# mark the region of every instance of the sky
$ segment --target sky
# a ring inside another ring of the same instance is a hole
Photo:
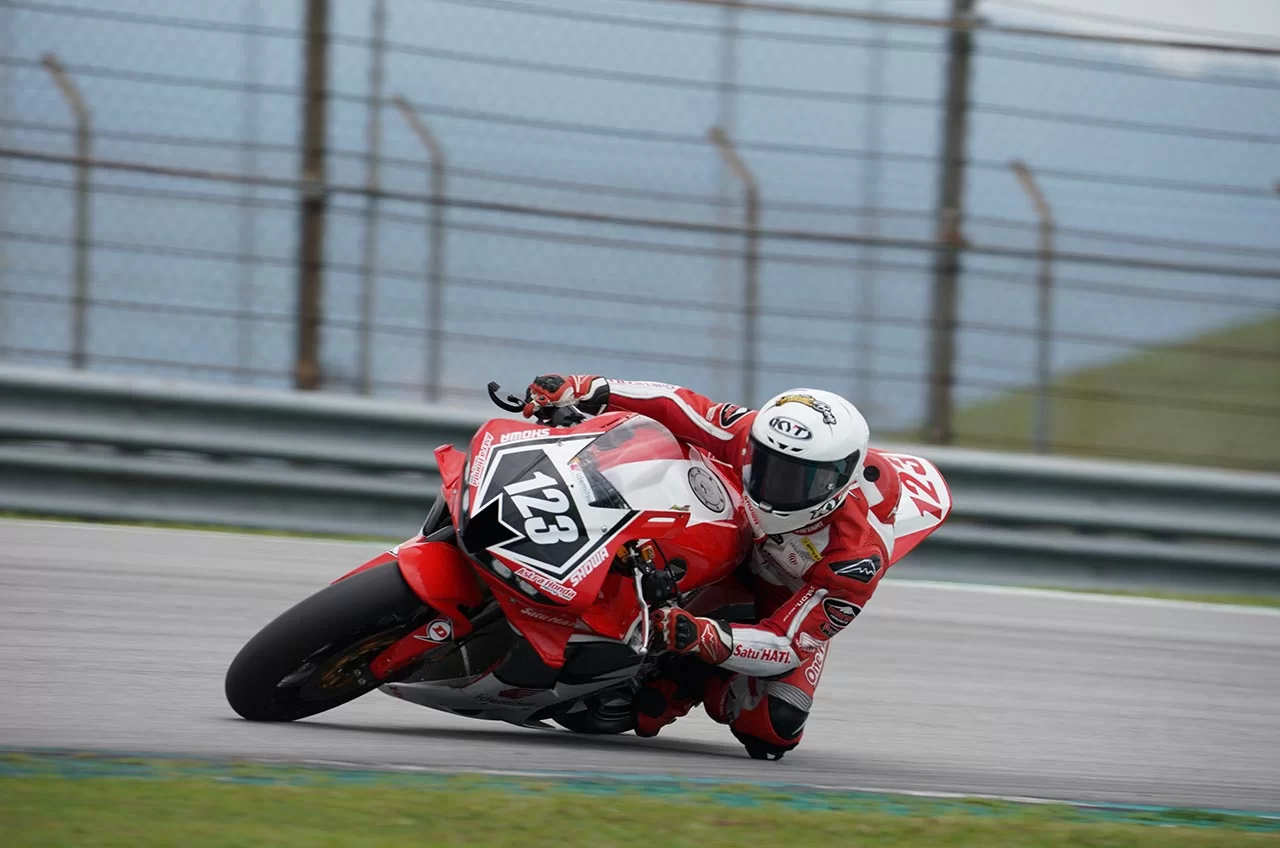
[[[1280,3],[1275,0],[1092,0],[976,0],[979,14],[992,22],[1049,27],[1091,33],[1247,44],[1280,47]],[[1255,68],[1267,61],[1280,71],[1280,59],[1269,60],[1256,57],[1199,53],[1195,51],[1135,48],[1135,55],[1165,70],[1194,75],[1218,68],[1237,66]],[[948,0],[839,0],[822,5],[882,10],[904,14],[938,17],[948,14]]]

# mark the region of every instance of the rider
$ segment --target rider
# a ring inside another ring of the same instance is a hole
[[[655,631],[664,650],[703,661],[648,683],[635,697],[636,733],[650,737],[702,701],[710,718],[728,725],[753,758],[777,759],[799,743],[827,653],[828,640],[856,618],[874,592],[884,572],[899,485],[896,470],[877,452],[868,450],[869,428],[853,404],[831,392],[801,388],[776,395],[759,412],[713,401],[690,390],[662,383],[610,380],[597,376],[544,375],[534,380],[526,393],[525,416],[549,407],[574,405],[591,414],[614,410],[639,413],[663,424],[680,440],[701,448],[741,478],[745,511],[756,539],[751,554],[737,574],[695,598],[689,610],[666,606],[655,613]],[[754,602],[753,624],[727,623],[704,614],[722,613],[732,600]]]

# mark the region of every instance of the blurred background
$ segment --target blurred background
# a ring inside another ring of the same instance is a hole
[[[0,3],[0,357],[9,362],[479,406],[490,378],[513,386],[547,370],[668,381],[746,405],[798,383],[842,391],[862,407],[879,438],[1280,471],[1280,7],[1264,0],[1105,3],[1098,0],[826,0],[825,6],[660,0],[8,0]]]

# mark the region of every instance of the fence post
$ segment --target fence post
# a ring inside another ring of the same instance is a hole
[[[325,220],[327,201],[325,137],[327,128],[329,11],[329,0],[307,0],[302,143],[303,150],[300,179],[304,184],[300,206],[296,356],[295,363],[295,387],[304,390],[314,390],[320,387],[319,356]]]
[[[89,256],[90,226],[91,114],[78,89],[54,54],[48,53],[42,57],[42,64],[50,74],[75,115],[76,127],[76,165],[74,232],[74,262],[71,366],[76,369],[84,369],[87,365],[87,316],[90,279]]]
[[[1054,219],[1051,209],[1028,167],[1020,160],[1014,160],[1009,165],[1031,201],[1039,221],[1039,259],[1037,321],[1038,346],[1036,399],[1033,420],[1033,443],[1036,453],[1048,453],[1050,444],[1051,414],[1049,388],[1051,376],[1052,284],[1052,262]]]
[[[972,38],[969,25],[975,0],[951,0],[951,21],[955,26],[948,34],[949,52],[943,125],[942,168],[938,199],[936,238],[942,245],[935,254],[931,320],[932,328],[926,438],[933,443],[946,444],[952,440],[952,393],[954,377],[955,331],[960,252],[962,244],[963,187],[966,151],[968,100]]]
[[[755,405],[758,337],[757,327],[759,311],[758,268],[759,192],[757,181],[737,152],[728,136],[721,127],[712,127],[708,133],[709,139],[716,147],[728,166],[743,184],[745,193],[745,235],[746,239],[744,293],[745,316],[743,338],[743,374],[741,403],[746,406]]]
[[[726,0],[722,13],[718,41],[716,100],[716,124],[730,137],[736,133],[736,116],[739,58],[739,23],[742,0]],[[718,255],[714,272],[716,297],[727,303],[736,296],[732,252],[732,238],[727,229],[732,226],[733,218],[730,201],[730,194],[733,178],[726,164],[721,160],[716,168],[716,222],[726,230],[716,235],[715,244]],[[736,327],[731,313],[713,316],[713,351],[717,359],[727,364]],[[730,386],[731,376],[721,363],[712,367],[712,391],[717,395],[726,395],[733,390]]]
[[[236,313],[236,369],[238,382],[252,383],[253,345],[253,323],[255,269],[254,265],[257,240],[257,188],[251,179],[246,179],[241,187],[238,229],[239,274]],[[240,153],[240,171],[247,177],[256,177],[258,173],[256,150],[259,131],[259,92],[247,89],[242,96],[242,135]],[[244,0],[242,11],[245,27],[243,43],[243,75],[245,83],[257,83],[260,71],[261,42],[258,34],[260,5],[256,0]]]
[[[884,25],[872,25],[867,68],[868,90],[872,97],[866,104],[863,143],[867,155],[863,161],[860,201],[867,223],[862,233],[873,239],[880,236],[879,216],[881,163],[881,98],[884,94],[885,38]],[[865,413],[870,410],[874,394],[876,319],[878,308],[878,277],[879,247],[873,243],[858,248],[858,257],[862,260],[858,283],[857,323],[855,333],[855,400]],[[870,9],[876,13],[883,13],[883,0],[873,0]]]
[[[360,394],[367,395],[372,391],[373,328],[376,305],[376,276],[378,241],[378,211],[380,187],[379,174],[382,129],[381,122],[382,94],[386,15],[385,0],[375,0],[373,7],[369,113],[367,129],[366,176],[367,197],[364,223],[360,320],[358,388]]]
[[[443,312],[444,308],[445,232],[444,228],[446,185],[446,155],[443,148],[414,108],[405,97],[398,95],[393,99],[396,106],[428,152],[430,172],[429,177],[429,220],[428,305],[425,374],[425,398],[434,402],[440,399],[443,364],[443,349],[442,340],[444,329]]]

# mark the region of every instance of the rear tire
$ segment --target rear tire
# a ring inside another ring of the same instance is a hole
[[[584,710],[557,716],[552,719],[563,727],[576,733],[595,735],[615,735],[625,733],[635,729],[635,723],[630,690],[623,693],[614,692],[588,697]]]
[[[433,612],[408,587],[394,561],[358,573],[315,593],[271,621],[244,646],[227,669],[224,692],[231,707],[244,718],[256,721],[291,721],[328,711],[392,680],[376,680],[369,671],[369,664],[384,648],[425,623]]]

